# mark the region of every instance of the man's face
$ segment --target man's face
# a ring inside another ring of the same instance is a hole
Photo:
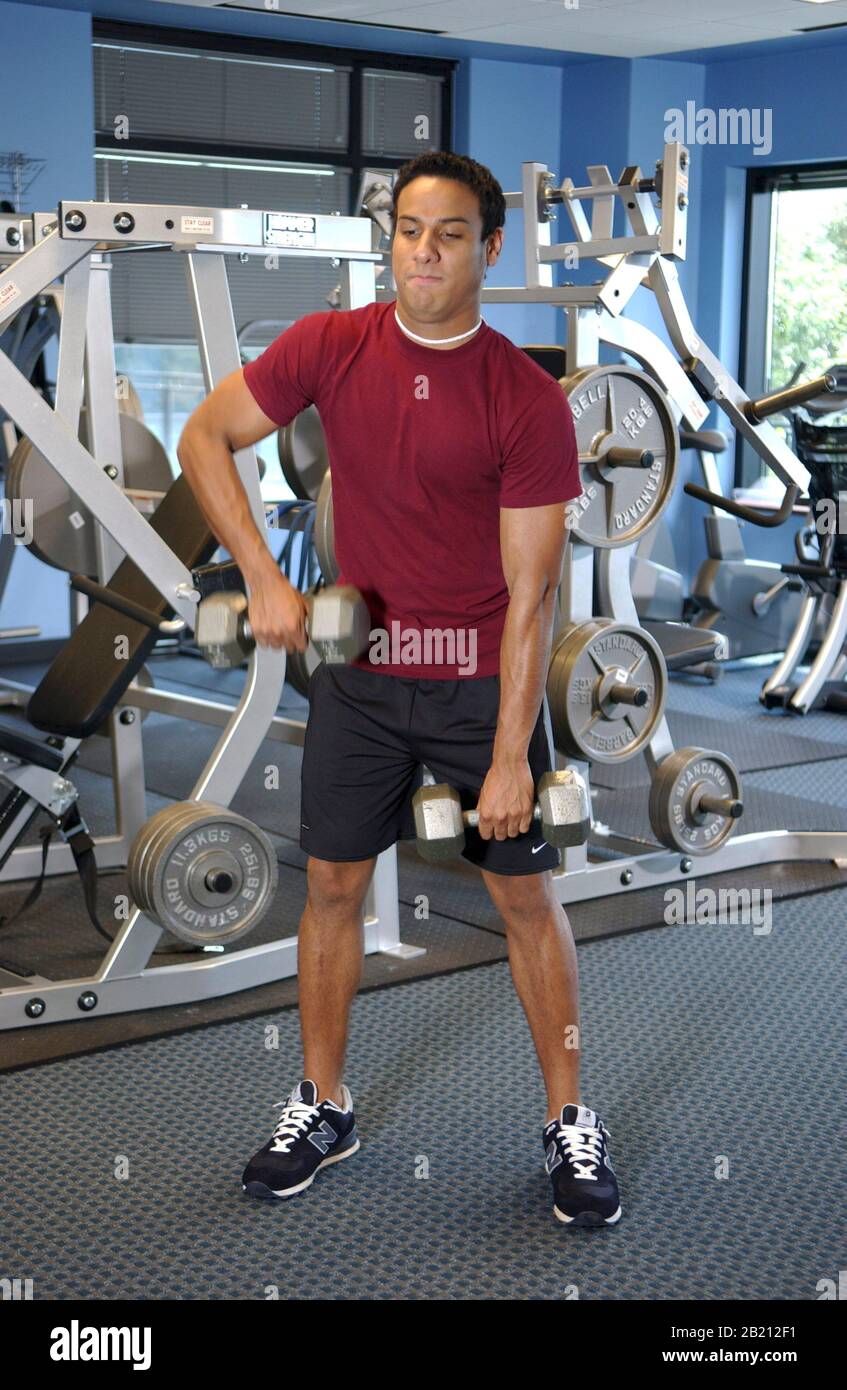
[[[479,292],[485,269],[489,261],[481,238],[482,226],[478,200],[474,192],[463,183],[439,177],[419,176],[400,192],[392,249],[392,265],[399,301],[417,321],[436,322],[451,318],[464,309],[478,305]],[[489,239],[488,246],[493,264],[502,242],[502,230],[498,228]]]

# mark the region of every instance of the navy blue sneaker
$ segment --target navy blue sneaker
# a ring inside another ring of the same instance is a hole
[[[270,1140],[249,1162],[242,1176],[243,1190],[252,1196],[262,1198],[288,1198],[309,1187],[320,1169],[353,1155],[360,1147],[355,1125],[352,1097],[347,1087],[342,1085],[343,1108],[328,1100],[319,1103],[317,1085],[311,1080],[303,1080],[283,1105],[278,1123]]]
[[[568,1104],[563,1107],[560,1117],[551,1121],[543,1130],[543,1142],[546,1153],[545,1168],[552,1181],[554,1192],[554,1213],[559,1220],[571,1226],[596,1227],[615,1224],[621,1215],[617,1180],[609,1157],[608,1140],[611,1136],[594,1111],[574,1104]]]

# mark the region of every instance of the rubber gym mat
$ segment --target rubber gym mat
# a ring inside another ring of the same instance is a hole
[[[712,717],[719,711],[722,720],[756,719],[770,721],[782,727],[789,733],[793,731],[826,742],[831,741],[847,746],[847,722],[843,714],[815,709],[805,716],[787,715],[781,710],[766,711],[759,701],[759,694],[763,684],[775,665],[775,661],[745,666],[734,663],[725,668],[718,683],[710,683],[689,674],[672,673],[669,684],[668,708],[679,713]]]
[[[583,1103],[596,1108],[608,1129],[623,1205],[622,1221],[606,1232],[568,1230],[554,1218],[541,1141],[546,1099],[531,1037],[505,962],[360,996],[354,1004],[346,1078],[353,1095],[362,1149],[320,1175],[305,1194],[283,1204],[251,1200],[239,1188],[244,1163],[270,1136],[281,1102],[300,1078],[297,1017],[291,1012],[247,1019],[0,1077],[5,1266],[32,1279],[37,1300],[266,1300],[274,1289],[282,1300],[468,1300],[559,1299],[812,1301],[843,1266],[847,1169],[832,1159],[832,1138],[845,1123],[843,926],[847,891],[776,905],[772,934],[757,937],[747,928],[685,926],[589,943],[580,949]],[[128,1177],[116,1180],[114,1154],[128,1158]],[[814,1133],[796,1123],[801,1111],[819,1120]],[[267,1047],[270,1022],[279,1026],[278,1047]]]
[[[802,763],[824,762],[844,751],[845,743],[834,748],[832,743],[808,737],[805,724],[803,734],[798,734],[796,723],[789,715],[772,719],[764,712],[760,719],[755,715],[742,721],[729,721],[677,713],[671,710],[666,717],[675,749],[691,746],[722,752],[728,755],[741,773]],[[639,755],[619,765],[594,763],[591,769],[591,782],[596,785],[611,788],[627,788],[651,783],[645,757]],[[794,726],[789,732],[786,721]]]
[[[300,775],[302,747],[265,738],[249,766],[231,805],[234,810],[251,818],[270,831],[298,840],[300,825]],[[151,712],[142,727],[146,786],[160,795],[177,800],[189,797],[193,786],[220,737],[220,729]],[[107,777],[111,777],[111,753],[109,740],[88,739],[81,749],[77,765]],[[269,790],[266,784],[268,767],[278,769],[278,790]]]
[[[847,756],[808,766],[801,765],[791,766],[790,779],[786,778],[786,769],[778,768],[750,773],[745,778],[744,786],[782,795],[786,789],[786,781],[789,780],[792,794],[803,797],[815,802],[847,808]]]

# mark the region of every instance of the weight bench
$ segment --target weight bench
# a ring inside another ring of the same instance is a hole
[[[0,869],[36,815],[43,811],[54,823],[41,831],[44,842],[42,872],[16,917],[36,900],[42,886],[50,837],[57,828],[71,849],[83,886],[89,915],[98,932],[110,939],[96,918],[96,866],[91,835],[79,809],[77,788],[66,778],[83,740],[100,730],[143,665],[159,635],[155,624],[174,614],[162,595],[128,556],[119,564],[107,587],[76,579],[71,582],[93,595],[92,607],[66,642],[29,699],[25,721],[0,716],[0,783],[10,784],[10,790],[0,802]],[[190,570],[210,560],[218,545],[183,475],[177,477],[148,522]],[[116,659],[117,639],[125,639],[126,658]]]

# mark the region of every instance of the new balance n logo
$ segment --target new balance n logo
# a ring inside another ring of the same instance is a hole
[[[321,1123],[320,1127],[308,1136],[309,1141],[322,1153],[325,1154],[330,1146],[338,1137],[337,1133],[328,1122],[324,1120]]]
[[[545,1164],[545,1168],[549,1176],[563,1161],[562,1154],[558,1152],[556,1143],[554,1141],[549,1144],[547,1150]]]

